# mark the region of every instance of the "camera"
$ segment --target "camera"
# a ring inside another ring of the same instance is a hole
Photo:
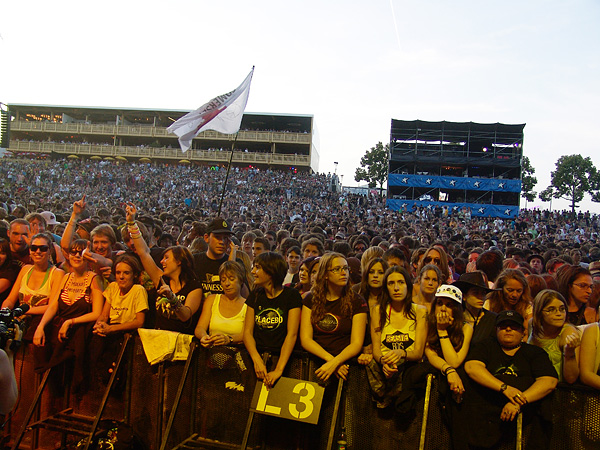
[[[5,308],[0,309],[0,348],[5,348],[8,341],[13,340],[11,347],[13,351],[17,349],[21,341],[21,337],[25,332],[26,325],[22,320],[17,319],[24,314],[30,309],[30,305],[26,304],[23,304],[13,309]],[[23,333],[17,333],[20,329]]]

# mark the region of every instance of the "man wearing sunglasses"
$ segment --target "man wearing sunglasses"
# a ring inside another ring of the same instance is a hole
[[[32,262],[29,250],[30,230],[30,225],[28,221],[24,219],[15,219],[10,223],[9,232],[9,237],[12,259],[19,261],[21,265],[32,264]]]

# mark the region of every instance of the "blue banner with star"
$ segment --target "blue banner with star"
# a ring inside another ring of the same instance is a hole
[[[389,174],[388,179],[388,186],[403,186],[408,187],[431,188],[466,190],[504,192],[521,192],[521,180],[515,179],[478,178],[462,177],[440,176],[400,174]]]
[[[519,207],[511,205],[497,205],[487,204],[465,203],[438,202],[434,201],[405,200],[394,199],[387,199],[386,202],[388,208],[395,211],[403,211],[414,212],[417,207],[424,207],[430,209],[434,207],[441,207],[446,206],[449,210],[449,214],[457,214],[463,208],[471,208],[471,217],[498,217],[508,219],[517,217],[519,212]]]

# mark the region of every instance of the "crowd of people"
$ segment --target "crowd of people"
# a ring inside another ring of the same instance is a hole
[[[100,366],[96,373],[106,373],[105,352],[116,347],[123,332],[142,327],[194,335],[211,354],[211,367],[245,369],[239,352],[248,352],[256,377],[272,388],[284,373],[293,350],[303,348],[317,361],[314,380],[327,386],[332,378],[347,379],[351,365],[364,365],[377,409],[393,407],[401,415],[413,406],[410,386],[421,373],[440,373],[443,383],[442,395],[456,449],[492,447],[511,433],[506,428],[521,412],[532,427],[530,448],[546,448],[552,422],[547,400],[559,382],[584,384],[600,390],[600,332],[599,328],[600,266],[599,217],[593,214],[523,210],[516,220],[470,217],[461,212],[446,215],[432,207],[413,211],[389,211],[379,196],[348,195],[338,189],[336,176],[286,171],[232,168],[220,212],[217,216],[226,169],[218,167],[71,161],[7,161],[0,168],[4,184],[0,196],[0,300],[6,309],[28,304],[26,337],[36,346],[36,370],[41,371],[75,359],[74,388],[85,391],[91,360]]]

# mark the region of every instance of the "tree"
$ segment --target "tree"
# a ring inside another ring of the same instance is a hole
[[[380,141],[376,146],[367,151],[360,161],[361,167],[356,168],[355,177],[355,181],[359,182],[364,180],[368,182],[369,187],[374,188],[379,184],[380,196],[382,192],[383,186],[387,180],[388,171],[389,149],[389,144],[384,145]]]
[[[534,201],[537,193],[533,189],[537,183],[537,178],[533,176],[535,169],[531,165],[529,158],[524,155],[522,163],[522,175],[521,179],[522,183],[521,191],[521,195],[525,200],[530,202]]]
[[[559,158],[556,164],[556,170],[551,173],[551,183],[549,187],[540,194],[540,198],[545,201],[555,198],[562,198],[571,202],[571,209],[574,214],[577,203],[581,201],[586,193],[590,194],[593,201],[600,202],[600,175],[589,157],[584,158],[580,155],[566,155]]]

